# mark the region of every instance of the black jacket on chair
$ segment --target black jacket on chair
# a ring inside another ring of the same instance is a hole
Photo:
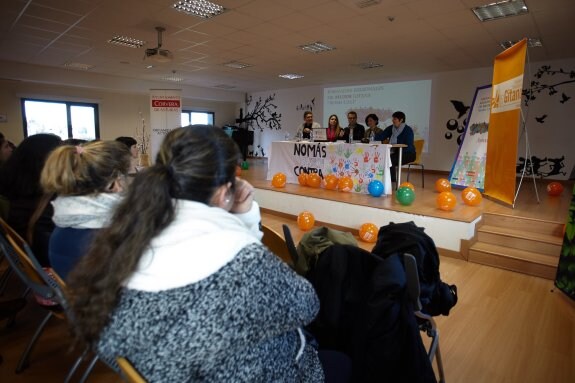
[[[344,352],[351,357],[353,364],[353,382],[435,382],[436,380],[419,333],[419,329],[406,293],[406,280],[401,258],[397,256],[391,256],[384,259],[354,246],[346,245],[333,245],[321,254],[314,269],[308,273],[308,278],[315,288],[320,300],[320,311],[315,321],[310,325],[309,330],[318,340],[320,349],[332,349]]]

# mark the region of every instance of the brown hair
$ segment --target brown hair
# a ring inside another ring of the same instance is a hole
[[[193,127],[179,128],[168,133],[163,142],[154,165],[137,174],[124,199],[116,209],[111,225],[103,229],[97,234],[87,255],[83,257],[68,276],[68,297],[73,318],[72,325],[77,342],[84,344],[94,344],[107,323],[116,304],[122,285],[135,271],[141,257],[153,239],[157,236],[175,219],[175,199],[190,200],[208,204],[217,188],[229,182],[234,184],[236,166],[240,157],[238,147],[223,130],[210,126],[193,125]]]
[[[124,144],[114,141],[94,141],[78,146],[65,145],[57,148],[50,154],[42,171],[41,178],[41,184],[45,193],[55,193],[59,195],[88,195],[107,191],[111,183],[120,176],[127,173],[130,166],[130,151]]]

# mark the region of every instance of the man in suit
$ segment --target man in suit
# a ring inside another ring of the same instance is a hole
[[[342,133],[342,137],[338,139],[340,139],[350,143],[350,132],[352,132],[351,136],[353,141],[360,141],[364,137],[365,131],[365,127],[362,125],[357,123],[357,113],[354,111],[349,111],[347,114],[348,123],[348,127],[345,128]]]

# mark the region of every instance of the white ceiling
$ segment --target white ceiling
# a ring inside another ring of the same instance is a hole
[[[525,0],[530,12],[521,16],[481,23],[475,17],[469,8],[489,3],[494,0],[383,0],[372,7],[360,8],[355,4],[362,0],[216,0],[228,10],[222,15],[206,20],[175,11],[171,5],[177,0],[2,0],[0,14],[0,62],[26,63],[59,68],[70,62],[93,65],[89,72],[149,81],[160,81],[173,71],[185,80],[181,84],[246,92],[315,85],[371,81],[387,81],[398,78],[438,72],[490,66],[500,50],[499,41],[535,37],[542,39],[544,47],[529,49],[530,61],[539,61],[575,57],[575,45],[572,40],[575,29],[575,0]],[[157,46],[156,26],[166,27],[162,47],[171,50],[175,58],[171,63],[157,64],[143,59],[145,49]],[[136,49],[106,43],[115,35],[123,35],[147,41],[146,46]],[[298,46],[320,40],[336,47],[334,51],[317,54],[302,51]],[[233,69],[222,65],[230,61],[239,61],[253,66],[245,69]],[[304,79],[288,80],[277,78],[281,73],[296,73],[304,75]],[[384,67],[362,70],[357,64],[365,62],[382,63]],[[0,79],[11,76],[0,73]]]

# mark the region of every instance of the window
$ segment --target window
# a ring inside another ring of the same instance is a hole
[[[71,138],[89,140],[99,139],[99,129],[98,108],[98,104],[75,102],[65,102],[31,99],[22,99],[22,108],[24,127],[24,137],[40,133],[51,133],[59,136],[64,140]]]
[[[183,110],[181,114],[181,126],[185,126],[198,124],[205,125],[214,125],[214,118],[215,114],[212,112],[203,112],[188,110]]]

